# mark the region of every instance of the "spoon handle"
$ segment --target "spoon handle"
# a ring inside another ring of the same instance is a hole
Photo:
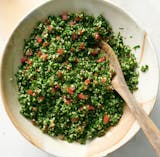
[[[135,117],[138,121],[140,125],[146,136],[152,145],[156,152],[158,156],[159,157],[160,157],[160,132],[156,126],[153,122],[145,112],[140,106],[133,95],[132,94],[128,88],[127,84],[121,80],[122,79],[117,76],[115,76],[112,81],[113,88],[116,90],[125,101],[129,107],[131,111]]]

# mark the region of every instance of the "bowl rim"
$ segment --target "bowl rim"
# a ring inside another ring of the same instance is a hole
[[[13,117],[8,108],[5,96],[3,92],[2,82],[3,84],[2,77],[2,70],[3,62],[6,50],[9,43],[9,42],[17,29],[32,13],[36,11],[44,5],[46,5],[52,1],[56,1],[54,0],[48,0],[44,2],[43,2],[39,5],[34,7],[30,10],[23,16],[22,16],[12,30],[12,31],[9,36],[4,45],[5,45],[2,49],[2,51],[0,55],[0,93],[1,101],[6,112],[9,118],[14,126],[22,136],[32,144],[41,150],[49,154],[53,155],[53,154],[47,151],[40,145],[36,142],[31,139],[19,126],[16,121],[14,121],[12,117]],[[96,0],[101,3],[106,3],[116,9],[122,12],[136,24],[139,28],[145,32],[146,32],[145,30],[139,22],[137,22],[136,18],[132,16],[132,14],[131,13],[127,11],[118,4],[109,0]],[[137,121],[135,120],[136,121],[132,124],[136,124],[134,131],[131,134],[126,140],[120,143],[120,145],[111,147],[108,151],[101,152],[101,154],[106,155],[107,155],[117,150],[128,143],[138,132],[140,129],[140,127]],[[147,34],[147,39],[151,48],[152,48],[155,54],[156,58],[157,65],[158,71],[158,79],[157,77],[158,82],[158,86],[156,90],[156,96],[154,100],[153,101],[153,105],[149,112],[149,114],[151,113],[155,104],[157,100],[158,91],[160,90],[160,75],[159,77],[160,71],[160,64],[157,58],[158,58],[158,55],[156,50],[155,49],[149,36]]]

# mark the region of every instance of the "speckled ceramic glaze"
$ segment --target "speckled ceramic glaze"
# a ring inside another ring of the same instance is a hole
[[[23,43],[24,39],[28,38],[34,27],[37,21],[42,20],[49,15],[57,14],[61,13],[65,11],[73,12],[81,10],[81,11],[85,11],[92,15],[96,16],[100,14],[103,14],[105,18],[109,21],[112,26],[115,33],[121,32],[121,33],[125,38],[125,43],[132,47],[138,44],[142,47],[134,52],[140,65],[149,64],[149,71],[145,73],[140,72],[139,83],[139,89],[134,93],[136,98],[140,103],[144,109],[149,115],[154,105],[157,93],[158,87],[159,76],[156,55],[148,37],[144,30],[129,16],[124,11],[113,4],[109,2],[102,0],[53,0],[46,3],[32,12],[28,15],[21,21],[12,34],[9,40],[1,59],[0,79],[1,83],[1,95],[7,112],[11,120],[15,126],[21,133],[25,138],[38,147],[48,152],[57,156],[66,157],[99,157],[104,156],[112,152],[117,149],[128,141],[136,134],[139,129],[139,125],[135,120],[129,110],[127,106],[124,109],[124,113],[119,123],[115,126],[109,129],[109,130],[103,137],[95,139],[85,145],[83,145],[76,143],[68,143],[49,136],[41,132],[40,129],[32,125],[31,122],[24,118],[19,112],[20,105],[17,99],[17,91],[16,82],[14,74],[15,74],[20,63],[20,60],[22,56]],[[123,28],[125,29],[118,29]]]

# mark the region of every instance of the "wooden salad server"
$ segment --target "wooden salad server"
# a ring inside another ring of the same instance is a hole
[[[143,131],[150,142],[155,150],[158,156],[160,157],[160,131],[142,108],[133,95],[130,91],[127,85],[118,60],[116,55],[113,50],[107,43],[102,40],[101,40],[99,44],[102,50],[103,49],[105,52],[106,56],[109,60],[110,67],[111,67],[114,69],[115,73],[112,80],[112,85],[115,91],[117,91],[119,94],[124,100],[130,109],[132,113],[138,122]]]

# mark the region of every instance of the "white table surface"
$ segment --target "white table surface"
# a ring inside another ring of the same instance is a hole
[[[21,136],[22,135],[18,132],[10,121],[6,114],[0,98],[0,157],[42,157],[52,157],[52,156],[40,150],[31,144]],[[158,55],[158,59],[160,62],[160,10],[159,8],[160,4],[160,0],[111,0],[123,8],[131,14],[147,31],[152,41],[156,51]],[[0,0],[0,55],[4,48],[6,42],[10,34],[13,30],[19,20],[22,19],[25,14],[30,11],[37,6],[43,3],[48,0]],[[135,137],[124,146],[115,152],[107,156],[110,157],[154,157],[156,156],[153,150],[141,130]],[[151,117],[158,127],[160,128],[160,90],[159,92],[155,106],[151,114]]]

